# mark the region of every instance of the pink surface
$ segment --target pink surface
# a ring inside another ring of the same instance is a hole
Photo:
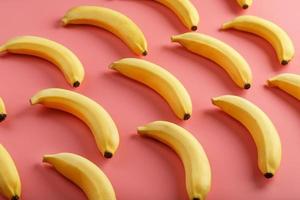
[[[264,87],[267,78],[282,72],[291,72],[300,73],[298,55],[286,68],[279,65],[272,47],[265,41],[255,36],[235,31],[219,32],[218,29],[223,22],[243,13],[257,15],[276,22],[288,32],[294,42],[296,49],[300,49],[299,0],[291,0],[287,3],[277,0],[254,1],[253,6],[247,11],[242,11],[234,0],[192,0],[200,12],[201,22],[198,31],[212,35],[231,45],[245,57],[251,66],[254,77],[254,84],[249,91],[241,91],[218,66],[207,60],[186,51],[178,45],[170,42],[171,35],[187,31],[173,13],[158,3],[138,0],[25,0],[0,1],[1,44],[11,37],[19,35],[32,35],[43,36],[61,43],[70,48],[80,58],[86,69],[85,82],[76,91],[85,94],[100,103],[112,116],[119,128],[121,144],[113,160],[105,160],[99,153],[89,129],[80,121],[69,114],[39,106],[32,107],[28,104],[30,97],[42,88],[59,87],[71,89],[61,74],[52,64],[40,59],[28,56],[6,55],[0,58],[1,81],[0,90],[7,107],[8,118],[0,127],[0,140],[9,151],[15,160],[22,180],[22,199],[33,200],[39,199],[48,200],[82,200],[86,198],[80,190],[53,170],[41,164],[41,158],[45,153],[73,152],[86,157],[96,163],[109,177],[114,187],[118,200],[178,200],[187,199],[183,167],[174,152],[164,145],[154,141],[136,136],[136,127],[155,120],[167,120],[178,123],[193,133],[198,139],[206,151],[212,167],[212,190],[208,196],[207,200],[224,199],[262,199],[266,200],[281,199],[291,200],[300,198],[300,155],[300,135],[299,130],[300,102],[277,89],[271,89]],[[75,26],[64,28],[59,25],[59,20],[70,7],[84,4],[104,6],[118,10],[130,17],[141,27],[149,43],[149,55],[145,58],[164,67],[180,79],[190,93],[193,103],[193,116],[188,122],[179,122],[163,99],[153,91],[108,69],[109,63],[123,57],[131,57],[135,56],[119,39],[107,32],[93,27]],[[257,158],[255,146],[245,128],[212,105],[209,98],[225,94],[240,95],[254,102],[268,114],[277,128],[281,138],[283,150],[282,163],[278,172],[272,180],[265,180],[257,168]]]

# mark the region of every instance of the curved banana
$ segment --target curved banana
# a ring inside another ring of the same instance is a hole
[[[62,20],[64,25],[73,24],[80,24],[91,25],[99,27],[111,32],[112,33],[117,36],[121,39],[128,45],[131,50],[137,54],[146,56],[148,52],[147,47],[147,42],[143,33],[137,25],[133,21],[123,14],[113,10],[107,8],[94,6],[79,6],[71,9],[66,13]]]
[[[183,128],[175,124],[169,122],[163,121],[155,121],[144,126],[138,127],[138,133],[143,136],[151,137],[167,145],[173,149],[178,155],[181,159],[183,163],[185,169],[186,183],[186,187],[190,200],[204,200],[210,190],[211,186],[211,171],[209,162],[207,157],[201,145],[193,135]]]
[[[7,115],[7,114],[4,102],[2,98],[0,96],[0,122],[4,121],[6,119]]]
[[[116,200],[115,192],[111,183],[105,174],[93,163],[87,159],[78,155],[70,153],[57,153],[59,154],[45,155],[43,158],[43,162],[51,164],[57,171],[80,187],[85,193],[89,200]]]
[[[280,74],[268,80],[268,85],[271,87],[277,87],[281,89],[294,97],[299,100],[300,100],[300,75],[288,73],[282,73],[284,74]]]
[[[248,64],[242,56],[238,52],[228,45],[221,41],[217,39],[207,35],[198,33],[184,33],[184,34],[173,36],[171,38],[172,42],[177,42],[193,53],[200,55],[213,61],[223,68],[228,74],[235,83],[241,88],[248,89],[251,87],[252,79],[252,73],[250,68]]]
[[[196,8],[191,2],[190,0],[155,0],[155,1],[160,3],[172,10],[179,18],[182,22],[189,30],[196,31],[199,21],[199,16],[198,12]]]
[[[191,116],[192,112],[192,103],[190,97],[188,93],[182,84],[170,73],[161,67],[155,64],[141,59],[131,58],[126,58],[118,61],[113,62],[109,67],[113,69],[128,77],[144,84],[148,86],[154,90],[162,96],[168,103],[173,110],[177,117],[184,120],[188,120]]]
[[[247,9],[252,5],[253,1],[254,0],[237,0],[237,2],[243,9]]]
[[[245,15],[236,18],[230,21],[223,24],[222,28],[223,30],[230,29],[234,29],[242,31],[247,32],[260,36],[266,40],[272,45],[276,52],[278,58],[282,65],[287,65],[294,56],[295,52],[294,46],[290,38],[286,32],[282,28],[270,21],[255,16]]]
[[[32,105],[41,104],[47,107],[56,109],[64,111],[73,114],[86,123],[86,124],[91,130],[93,134],[97,144],[98,148],[105,158],[111,158],[117,149],[119,144],[119,136],[117,128],[114,122],[110,116],[98,103],[91,99],[85,96],[78,93],[63,89],[55,88],[48,88],[40,91],[32,97],[30,101]]]
[[[235,119],[242,123],[249,131],[253,139],[256,144],[258,155],[258,166],[260,170],[266,178],[272,178],[279,167],[281,160],[281,144],[279,136],[273,124],[266,114],[259,108],[255,105],[249,101],[243,98],[237,96],[229,95],[226,95],[218,97],[212,99],[212,103],[218,107],[223,111],[228,114]]]
[[[55,42],[45,38],[34,36],[20,36],[10,40],[1,46],[0,47],[0,53],[6,52],[18,54],[23,54],[35,56],[42,58],[51,62],[57,66],[63,73],[67,81],[74,87],[78,87],[82,82],[84,78],[84,69],[80,61],[75,54],[61,44]]]
[[[21,192],[21,183],[19,175],[17,169],[13,160],[10,155],[4,147],[4,146],[0,144],[0,166],[1,164],[0,173],[0,190],[1,194],[5,196],[7,199],[12,200],[17,200],[20,198]]]

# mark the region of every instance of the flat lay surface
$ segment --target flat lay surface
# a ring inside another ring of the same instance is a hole
[[[162,5],[150,0],[54,0],[50,1],[28,0],[0,1],[0,22],[2,26],[0,33],[0,44],[18,35],[34,35],[44,37],[63,44],[74,52],[85,66],[85,79],[78,89],[71,88],[59,70],[52,64],[46,61],[32,56],[5,54],[0,57],[1,83],[0,94],[6,105],[8,115],[6,120],[0,124],[0,141],[10,153],[16,163],[22,183],[22,199],[65,200],[85,200],[85,195],[81,190],[46,164],[42,164],[42,155],[63,152],[76,153],[94,162],[106,173],[114,188],[118,200],[179,200],[188,199],[185,186],[184,169],[177,155],[165,145],[148,138],[137,135],[137,127],[156,120],[164,120],[179,124],[193,134],[203,146],[210,162],[212,171],[212,189],[207,198],[208,200],[223,199],[237,199],[241,200],[256,199],[272,200],[277,199],[295,200],[299,198],[300,170],[300,135],[299,131],[300,102],[278,89],[266,87],[266,80],[282,72],[300,73],[298,48],[300,50],[298,1],[290,0],[287,4],[279,0],[256,0],[248,10],[242,10],[234,0],[192,0],[200,15],[198,31],[220,39],[235,48],[247,61],[252,69],[253,81],[251,89],[245,90],[238,88],[225,72],[217,65],[206,59],[188,52],[178,44],[171,42],[170,37],[187,31],[175,14]],[[148,42],[148,55],[143,58],[163,67],[176,76],[183,84],[191,96],[193,107],[192,118],[183,122],[178,119],[165,101],[156,93],[149,88],[127,78],[108,68],[112,62],[127,57],[137,57],[121,40],[105,30],[94,27],[78,25],[61,26],[60,20],[66,11],[77,5],[93,5],[107,7],[118,11],[128,16],[141,28]],[[55,87],[73,90],[89,97],[101,104],[110,114],[118,127],[120,136],[120,146],[113,158],[107,160],[101,155],[87,126],[77,118],[67,113],[43,107],[39,105],[31,106],[28,99],[40,90]],[[210,98],[226,94],[239,95],[256,104],[269,116],[277,129],[282,143],[282,160],[280,168],[273,179],[266,180],[258,169],[256,147],[247,130],[239,123],[212,105]],[[232,30],[218,31],[223,23],[241,14],[255,15],[273,21],[284,29],[292,39],[296,50],[296,56],[288,65],[283,66],[278,62],[274,49],[264,40],[256,36]]]

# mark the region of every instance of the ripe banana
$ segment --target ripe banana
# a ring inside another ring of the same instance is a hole
[[[272,45],[276,52],[278,58],[282,65],[287,65],[292,58],[294,57],[295,51],[293,44],[290,38],[286,32],[282,28],[270,21],[255,16],[245,15],[236,18],[230,21],[223,24],[222,29],[224,30],[233,28],[234,29],[242,31],[247,32],[260,36],[266,40]]]
[[[117,128],[114,122],[110,116],[98,103],[91,99],[85,96],[78,93],[63,89],[55,88],[48,88],[40,91],[32,97],[30,101],[32,105],[41,104],[47,107],[56,109],[64,111],[73,114],[86,123],[86,124],[91,130],[93,134],[97,144],[98,148],[102,154],[106,158],[111,158],[117,149],[119,144],[119,136]]]
[[[299,100],[300,100],[300,75],[288,73],[282,73],[284,74],[280,74],[268,80],[268,85],[271,87],[277,87],[281,89],[294,97]]]
[[[279,167],[281,160],[281,144],[279,136],[273,124],[266,114],[259,108],[255,105],[249,101],[241,97],[230,95],[226,95],[218,97],[212,99],[212,103],[218,107],[223,111],[228,114],[235,119],[242,123],[249,131],[253,139],[256,144],[258,155],[258,166],[260,170],[266,178],[272,178]]]
[[[0,122],[4,121],[6,119],[7,115],[4,102],[2,98],[0,96]]]
[[[93,163],[87,159],[78,155],[70,153],[57,153],[59,154],[45,155],[43,158],[43,162],[51,164],[57,171],[80,187],[85,193],[89,200],[115,200],[116,198],[114,190],[112,185],[106,175]]]
[[[115,70],[128,77],[144,84],[148,86],[154,90],[162,96],[168,103],[173,110],[177,117],[184,120],[188,120],[191,116],[192,112],[192,103],[190,97],[188,93],[182,84],[170,73],[161,67],[155,64],[141,59],[131,58],[127,58],[117,61],[113,62],[110,66],[110,68]]]
[[[0,47],[0,53],[6,52],[18,54],[23,54],[35,56],[42,58],[51,62],[57,66],[63,73],[67,81],[74,87],[78,87],[84,79],[84,69],[80,61],[75,54],[61,44],[55,42],[45,38],[34,36],[20,36],[10,40],[1,46]]]
[[[211,171],[209,162],[207,157],[201,145],[193,135],[183,128],[175,124],[169,122],[163,121],[155,121],[144,126],[138,127],[138,133],[143,136],[151,137],[167,145],[173,149],[178,155],[181,159],[183,163],[185,169],[186,181],[186,187],[190,200],[204,200],[210,190],[211,186]]]
[[[0,190],[1,194],[5,196],[7,199],[12,200],[17,200],[20,198],[21,192],[21,183],[17,169],[13,160],[10,155],[4,147],[4,146],[0,144],[0,163],[1,167],[0,172]]]
[[[252,75],[251,70],[248,64],[242,56],[238,52],[228,45],[221,41],[217,39],[210,36],[198,33],[184,33],[184,34],[173,36],[171,38],[172,42],[177,42],[193,53],[200,55],[213,61],[222,67],[228,74],[235,83],[241,88],[248,89],[251,87],[252,79]]]
[[[172,10],[179,18],[182,22],[189,30],[196,31],[199,21],[199,16],[198,12],[196,8],[190,1],[191,0],[155,0],[155,1],[160,3]]]
[[[237,2],[243,9],[247,9],[252,5],[253,1],[254,0],[237,0]]]
[[[113,10],[107,8],[94,6],[79,6],[71,9],[66,13],[62,20],[63,25],[76,24],[80,24],[91,25],[99,27],[111,32],[112,33],[117,36],[125,42],[133,52],[137,54],[146,56],[148,52],[147,49],[147,42],[142,31],[140,29],[133,21],[123,14]]]

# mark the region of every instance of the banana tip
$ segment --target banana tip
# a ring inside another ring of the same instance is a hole
[[[113,156],[113,154],[111,152],[107,151],[104,152],[104,157],[108,159],[112,158]]]
[[[171,42],[176,42],[176,36],[171,36]]]
[[[0,115],[0,122],[4,121],[6,119],[7,115],[8,114],[3,113],[1,114]]]
[[[222,25],[220,29],[221,30],[225,30],[230,28],[230,23],[232,22],[226,22],[223,24]]]
[[[249,7],[249,5],[247,4],[245,4],[241,7],[244,9],[248,9]]]
[[[265,178],[269,179],[273,177],[275,175],[272,173],[265,173],[264,176]]]
[[[64,18],[61,19],[61,22],[62,26],[66,26],[68,23],[68,19],[64,17]]]
[[[281,65],[287,65],[289,62],[286,60],[282,60],[281,63]]]
[[[211,98],[211,101],[213,105],[217,105],[214,103],[216,103],[216,99],[215,98]]]
[[[42,161],[43,162],[48,162],[48,157],[49,159],[50,155],[44,155]]]
[[[137,130],[138,134],[143,134],[146,130],[146,128],[142,126],[138,127]]]
[[[73,83],[73,87],[76,88],[80,86],[80,82],[79,81],[76,81]]]
[[[246,83],[244,86],[244,89],[248,89],[247,90],[251,88],[251,84],[250,83]]]
[[[273,80],[272,79],[268,79],[267,82],[267,86],[271,87],[275,86],[273,84]]]
[[[186,120],[190,119],[191,115],[187,113],[185,114],[184,115],[183,119]]]
[[[198,197],[195,197],[191,200],[202,200]]]
[[[193,31],[195,31],[199,28],[196,26],[192,26],[191,29]]]
[[[147,56],[148,54],[149,53],[145,50],[142,54],[143,56]]]
[[[19,196],[17,195],[13,195],[15,196],[12,196],[11,200],[19,200]]]

